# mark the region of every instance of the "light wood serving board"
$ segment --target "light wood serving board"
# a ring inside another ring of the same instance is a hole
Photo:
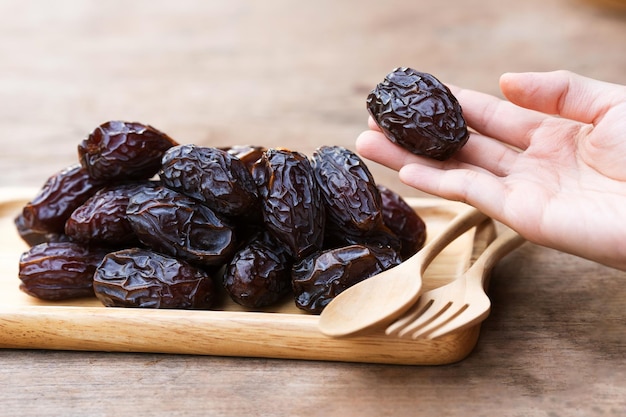
[[[434,340],[409,340],[386,336],[383,328],[359,337],[329,338],[317,330],[318,316],[301,313],[290,299],[270,311],[252,312],[226,300],[218,311],[160,310],[129,308],[105,308],[96,298],[57,302],[47,302],[29,296],[19,290],[18,268],[19,256],[28,248],[16,232],[13,221],[25,203],[35,195],[36,190],[0,188],[0,348],[10,348],[169,353],[253,357],[422,365],[452,363],[463,359],[471,352],[478,340],[480,325]],[[490,221],[463,235],[445,249],[434,261],[425,274],[423,288],[427,290],[449,283],[473,261],[495,237],[495,225]],[[460,211],[467,209],[466,205],[433,198],[406,199],[426,222],[429,239],[436,234]]]

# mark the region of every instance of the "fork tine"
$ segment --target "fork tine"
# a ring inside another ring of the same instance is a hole
[[[465,307],[457,310],[457,313],[442,318],[421,329],[413,334],[413,338],[424,337],[431,339],[438,338],[448,333],[481,323],[489,314],[491,309],[491,302],[484,290],[484,280],[489,273],[493,265],[506,254],[521,245],[525,239],[510,229],[501,234],[486,250],[470,269],[467,274],[467,286],[464,298]],[[477,271],[482,270],[482,274],[473,275],[469,273],[475,267]]]
[[[449,295],[461,291],[461,287],[465,288],[465,282],[461,276],[444,286],[427,291],[421,295],[416,306],[411,309],[408,314],[403,317],[389,326],[386,331],[386,335],[393,335],[401,338],[406,337],[424,327],[430,327],[432,322],[441,322],[440,317],[445,314],[449,314],[449,310],[452,305]],[[486,223],[491,222],[489,219]]]
[[[409,335],[413,339],[421,338],[434,339],[449,333],[475,325],[482,321],[489,315],[491,303],[485,292],[484,281],[494,264],[505,255],[522,244],[525,240],[511,229],[498,236],[464,274],[451,283],[423,294],[419,302],[423,307],[419,309],[414,309],[410,315],[388,327],[387,334],[396,334],[401,337]]]
[[[386,328],[385,333],[386,335],[390,336],[398,334],[405,328],[405,326],[409,325],[415,320],[420,317],[432,306],[433,300],[427,300],[422,297],[419,300],[403,317],[394,322]]]
[[[454,317],[445,323],[441,323],[441,325],[437,328],[431,329],[429,333],[425,334],[426,339],[435,339],[443,336],[454,331],[457,331],[468,328],[477,324],[481,322],[486,319],[490,312],[490,308],[480,314],[477,315],[470,320],[466,320],[466,318],[460,318],[463,312],[461,312],[461,315]],[[474,313],[470,313],[467,308],[468,316]],[[454,319],[459,318],[459,321]],[[463,321],[462,325],[459,323]]]
[[[421,327],[411,334],[412,339],[422,338],[422,337],[430,339],[433,332],[446,325],[464,313],[468,309],[469,305],[467,304],[455,304],[457,305],[452,305],[444,312],[437,317],[437,318],[426,325]]]
[[[445,304],[437,303],[435,301],[431,303],[430,308],[419,317],[415,319],[412,323],[408,323],[398,334],[399,337],[409,336],[415,332],[419,332],[421,328],[428,327],[434,321],[438,321],[439,318],[449,310],[452,304],[449,302]]]
[[[428,325],[435,320],[450,307],[451,303],[445,298],[440,296],[439,292],[436,288],[423,294],[416,305],[403,317],[390,325],[385,331],[386,335],[394,335],[402,338],[420,328]]]

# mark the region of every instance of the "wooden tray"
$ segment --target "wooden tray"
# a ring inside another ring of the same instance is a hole
[[[96,298],[57,302],[45,302],[29,296],[19,290],[18,267],[19,255],[28,248],[15,231],[13,219],[27,201],[35,195],[36,190],[0,188],[0,347],[69,350],[148,352],[299,359],[400,364],[449,364],[465,358],[473,349],[479,336],[480,325],[434,340],[408,340],[384,335],[384,329],[361,336],[337,339],[325,336],[317,330],[318,316],[301,313],[290,299],[271,311],[249,312],[229,301],[218,311],[159,310],[124,308],[105,308]],[[462,235],[438,255],[425,274],[424,290],[437,287],[449,282],[469,265],[495,237],[495,225],[490,221]],[[460,211],[468,208],[462,204],[438,199],[407,199],[426,222],[429,237],[433,236]]]

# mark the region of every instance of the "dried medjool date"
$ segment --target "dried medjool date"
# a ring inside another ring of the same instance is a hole
[[[179,144],[167,135],[150,126],[135,122],[115,121],[109,121],[99,126],[84,140],[79,144],[78,149],[79,160],[94,180],[134,180],[149,179],[157,173],[160,167],[162,157],[166,150]]]
[[[70,241],[70,238],[64,234],[58,233],[50,233],[43,231],[34,230],[28,227],[22,213],[19,213],[14,220],[14,224],[19,235],[26,244],[31,247],[41,243],[61,241]]]
[[[395,69],[385,77],[384,81],[376,86],[367,98],[367,109],[388,139],[416,154],[440,160],[448,159],[467,142],[469,135],[460,103],[447,87],[431,74],[420,72],[410,68],[402,67]]]
[[[426,240],[426,225],[422,218],[418,215],[398,193],[382,185],[377,185],[382,198],[383,216],[384,222],[401,241],[400,255],[404,261],[422,248]]]
[[[61,300],[74,298],[94,296],[93,287],[93,275],[98,265],[106,254],[105,250],[71,242],[50,242],[36,245],[32,247],[20,257],[19,266],[19,277],[21,281],[20,289],[31,296],[47,300]]]
[[[20,236],[33,248],[21,258],[20,271],[23,290],[35,296],[52,300],[97,293],[104,305],[165,308],[210,308],[219,294],[210,278],[223,266],[222,284],[232,299],[247,308],[258,309],[272,305],[291,290],[296,290],[296,305],[305,311],[318,312],[337,294],[349,286],[400,262],[400,232],[418,228],[407,217],[406,209],[394,195],[388,208],[384,206],[381,192],[368,169],[357,155],[343,147],[320,147],[311,160],[301,153],[281,148],[267,149],[252,145],[221,148],[180,145],[154,128],[143,124],[113,121],[99,126],[79,147],[80,163],[50,178],[42,190],[14,220]],[[335,239],[333,249],[324,246],[325,235]],[[387,226],[387,216],[392,223],[403,224],[400,231]],[[412,241],[404,246],[415,248],[417,242]],[[159,181],[149,179],[159,173]],[[98,279],[96,292],[94,276]]]
[[[277,240],[285,244],[291,256],[295,258],[301,258],[320,249],[323,245],[325,218],[324,207],[319,187],[315,180],[312,167],[307,157],[301,153],[284,149],[273,149],[267,150],[254,167],[253,174],[259,191],[265,227]]]
[[[32,233],[41,233],[64,234],[65,224],[73,211],[81,205],[92,195],[103,186],[104,182],[92,179],[84,168],[77,164],[68,167],[49,177],[41,189],[33,199],[24,206],[20,219],[16,219],[22,231]]]
[[[203,202],[216,212],[229,216],[236,216],[241,215],[253,209],[258,202],[257,190],[251,174],[242,161],[225,151],[217,148],[205,147],[193,145],[180,145],[171,148],[166,152],[162,160],[162,165],[159,175],[162,182],[166,186]]]
[[[126,211],[130,198],[136,193],[147,187],[156,187],[157,183],[147,181],[138,183],[122,184],[103,188],[98,191],[72,213],[65,225],[65,233],[75,241],[89,243],[115,246],[117,245],[134,246],[138,241],[126,215]]]
[[[235,235],[232,226],[223,219],[217,216],[211,209],[192,198],[163,186],[151,188],[145,188],[133,195],[129,201],[126,213],[133,230],[141,242],[153,250],[169,255],[179,257],[190,262],[205,265],[220,265],[229,260],[236,248]]]
[[[362,245],[351,245],[321,252],[308,257],[295,264],[292,269],[292,284],[294,292],[296,306],[305,311],[316,314],[320,313],[329,302],[344,290],[361,281],[399,264],[401,261],[396,251],[389,248],[374,248]]]
[[[373,177],[367,166],[358,155],[348,149],[338,146],[322,146],[315,151],[312,157],[312,164],[316,180],[319,186],[326,206],[327,222],[327,241],[337,241],[345,243],[365,243],[400,248],[400,241],[385,225],[383,220],[381,196]]]
[[[241,160],[251,173],[255,163],[260,159],[263,153],[268,149],[262,146],[250,145],[236,145],[230,147],[224,148],[228,153],[236,157]]]
[[[104,258],[94,273],[93,283],[95,295],[105,306],[112,307],[171,308],[190,309],[208,309],[214,306],[216,299],[215,286],[209,273],[180,260],[145,249],[133,248],[109,253]]]
[[[271,239],[255,239],[236,253],[224,272],[223,285],[231,299],[243,306],[254,309],[272,305],[278,301],[291,290],[291,267],[292,263],[286,253]]]

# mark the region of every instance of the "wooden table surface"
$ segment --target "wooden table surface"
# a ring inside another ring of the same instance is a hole
[[[314,2],[197,0],[158,1],[3,0],[0,4],[0,186],[40,186],[48,176],[76,160],[76,145],[94,126],[111,119],[135,120],[155,125],[181,142],[211,145],[252,144],[289,147],[307,153],[324,143],[353,147],[355,137],[366,127],[365,94],[395,66],[411,66],[434,74],[448,82],[498,95],[497,78],[504,71],[567,69],[608,81],[626,84],[626,14],[600,5],[623,1],[588,2],[581,0],[444,0],[436,2],[318,0]],[[181,355],[23,350],[0,350],[0,415],[15,416],[134,416],[257,415],[280,416],[318,415],[623,416],[626,410],[626,273],[528,243],[496,265],[491,281],[492,315],[485,321],[476,350],[462,362],[443,366],[402,366]],[[410,197],[422,194],[399,184],[394,172],[370,163],[376,179]]]

